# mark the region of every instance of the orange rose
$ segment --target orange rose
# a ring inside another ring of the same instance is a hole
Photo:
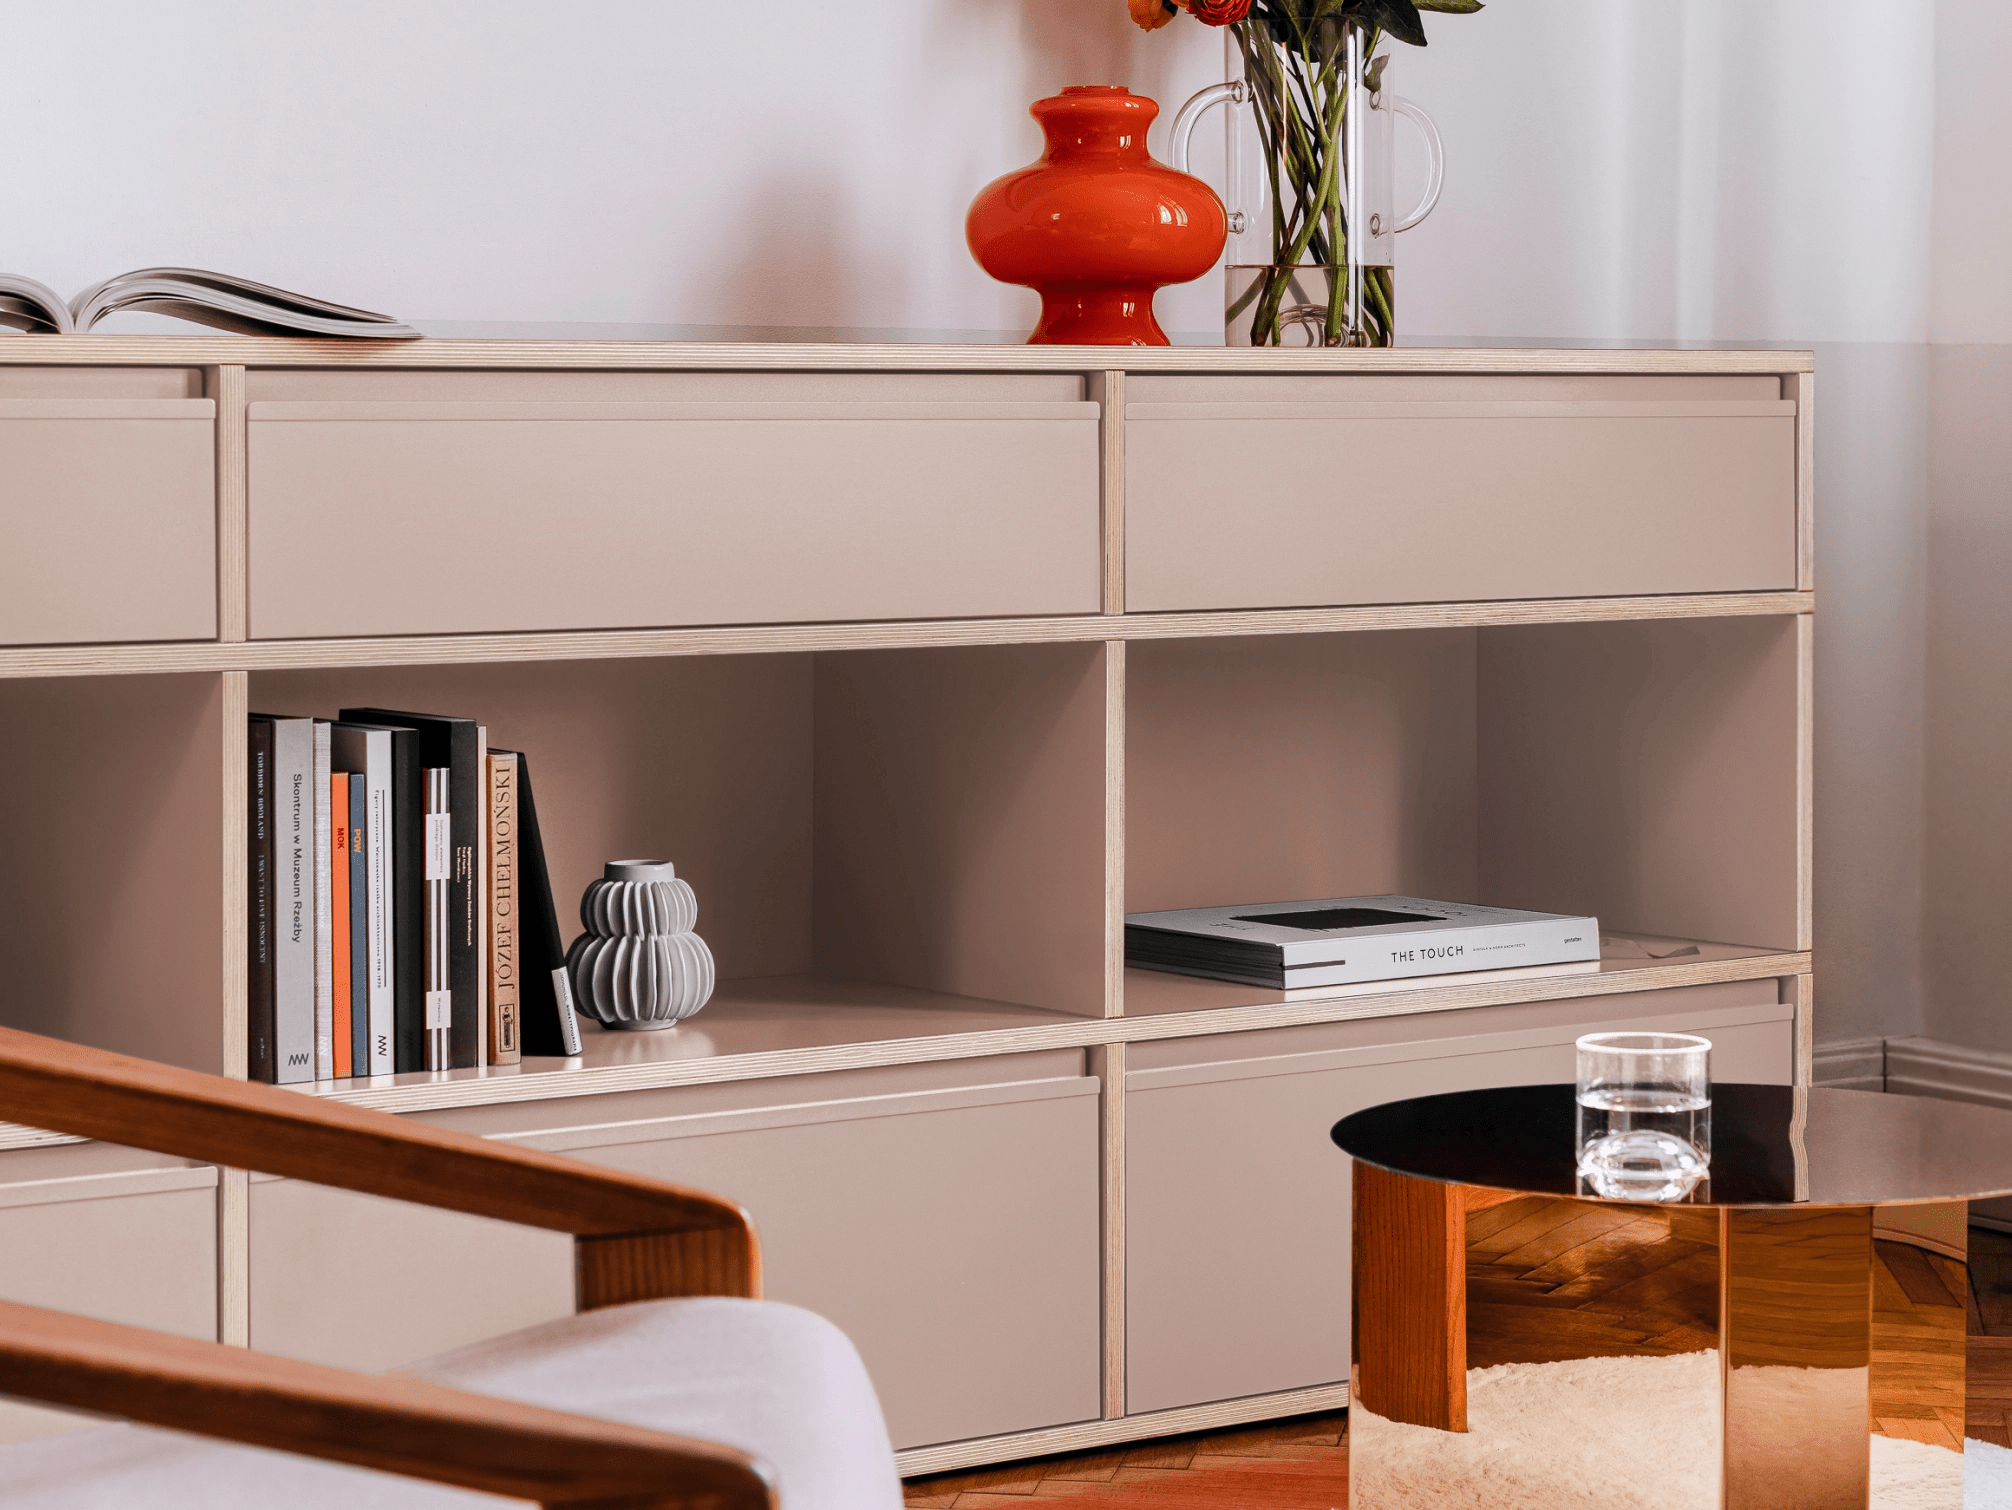
[[[1220,27],[1245,20],[1251,8],[1252,0],[1184,0],[1186,7],[1196,19],[1208,25]]]
[[[1127,0],[1131,19],[1141,28],[1150,31],[1168,24],[1176,14],[1174,7],[1166,0]]]

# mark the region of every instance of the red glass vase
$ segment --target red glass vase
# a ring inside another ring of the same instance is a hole
[[[1160,109],[1154,101],[1118,86],[1074,86],[1029,107],[1047,141],[1039,162],[994,180],[977,195],[966,218],[967,244],[984,271],[1001,281],[1033,287],[1041,294],[1043,313],[1028,342],[1103,345],[1166,345],[1170,343],[1152,314],[1157,288],[1198,278],[1214,266],[1224,247],[1228,223],[1221,201],[1204,182],[1155,162],[1146,151],[1146,131]]]

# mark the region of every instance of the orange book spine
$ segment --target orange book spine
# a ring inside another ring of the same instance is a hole
[[[329,881],[332,906],[332,952],[333,1067],[335,1078],[348,1078],[353,1074],[350,861],[349,848],[350,772],[330,773],[331,857]]]

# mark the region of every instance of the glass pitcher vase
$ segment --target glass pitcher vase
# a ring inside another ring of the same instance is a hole
[[[1187,172],[1193,130],[1200,116],[1215,105],[1230,104],[1225,198],[1229,211],[1225,335],[1229,345],[1391,346],[1395,344],[1394,248],[1396,234],[1421,222],[1436,204],[1443,180],[1443,147],[1437,129],[1424,112],[1386,87],[1389,54],[1373,55],[1381,34],[1352,20],[1325,18],[1287,36],[1253,20],[1226,27],[1227,82],[1202,91],[1185,103],[1172,125],[1170,158],[1177,168]],[[1403,217],[1395,212],[1395,121],[1402,114],[1424,135],[1428,181],[1417,205]]]

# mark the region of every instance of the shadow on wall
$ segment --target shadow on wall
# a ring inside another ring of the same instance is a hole
[[[928,140],[854,142],[851,149],[878,158],[881,175],[899,173],[903,161],[917,165],[912,198],[899,183],[891,194],[849,183],[812,149],[754,174],[733,201],[732,223],[712,225],[691,250],[699,259],[707,320],[724,325],[871,327],[889,323],[889,289],[903,289],[908,326],[934,327],[930,312],[968,305],[970,282],[986,282],[962,243],[962,206],[989,181],[1037,158],[1042,136],[1025,107],[1072,84],[1120,83],[1161,103],[1152,139],[1160,144],[1182,99],[1220,73],[1222,33],[1185,17],[1150,35],[1131,23],[1124,0],[969,0],[957,5],[920,7],[914,30],[878,41],[905,59],[903,66],[861,71],[861,79],[899,77],[912,98],[882,117]],[[975,92],[967,72],[930,61],[972,56],[975,32],[999,77]],[[665,269],[661,301],[667,308],[689,300],[690,279]],[[1000,320],[1001,329],[1025,328],[1038,306],[1028,292],[1019,317]],[[934,201],[944,181],[960,186],[953,205]]]
[[[1146,34],[1129,19],[1125,0],[1021,0],[1020,55],[1026,98],[1031,102],[1071,84],[1120,84],[1158,100],[1164,112],[1153,134],[1158,141],[1188,90],[1172,82],[1183,73],[1180,62],[1193,59],[1197,48],[1212,59],[1219,54],[1222,32],[1183,16],[1163,30]]]
[[[732,326],[841,326],[870,323],[866,270],[873,268],[877,277],[903,277],[905,268],[885,265],[887,248],[871,228],[858,225],[859,209],[848,202],[841,185],[803,165],[772,172],[751,183],[738,201],[738,224],[717,226],[719,234],[706,242],[707,262],[698,285],[710,291],[705,303],[710,323]],[[664,295],[669,303],[689,281],[681,271]]]

